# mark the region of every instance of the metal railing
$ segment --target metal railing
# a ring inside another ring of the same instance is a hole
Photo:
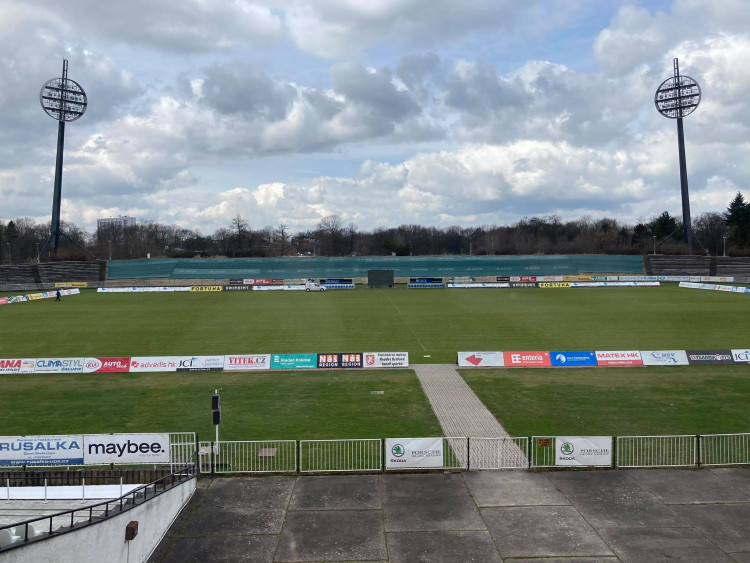
[[[301,440],[299,444],[300,450],[300,472],[360,472],[381,471],[383,466],[382,449],[382,439],[349,439],[347,440]]]
[[[680,467],[697,466],[699,462],[698,453],[698,443],[699,437],[695,435],[675,435],[673,436],[621,436],[616,438],[616,467]]]
[[[701,464],[708,465],[731,465],[750,464],[750,434],[746,433],[742,434],[722,434],[700,435],[700,452]]]
[[[140,486],[117,498],[92,504],[76,509],[72,509],[22,521],[18,523],[0,526],[0,554],[27,544],[31,540],[42,539],[70,532],[85,526],[99,522],[128,510],[164,493],[175,485],[191,479],[197,475],[196,466],[191,464],[178,468],[168,475],[148,484]]]
[[[495,438],[471,437],[469,441],[469,450],[470,454],[469,469],[476,470],[525,469],[529,467],[529,460],[527,455],[529,439],[525,437],[516,438],[508,437]]]
[[[277,440],[275,441],[221,441],[213,444],[209,451],[213,458],[213,469],[215,473],[297,473],[297,449],[295,440]],[[201,472],[206,464],[201,460]]]

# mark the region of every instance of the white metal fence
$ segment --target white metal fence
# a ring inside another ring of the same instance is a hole
[[[616,438],[616,467],[678,467],[697,466],[699,461],[698,456],[698,435],[676,435],[674,436],[621,436]]]
[[[507,437],[496,438],[472,437],[469,441],[470,462],[468,467],[473,470],[525,469],[530,465],[527,455],[528,449],[528,437],[515,438]]]
[[[213,472],[218,473],[297,473],[297,455],[296,440],[280,440],[278,441],[221,441],[217,443],[201,443],[201,472],[210,472],[213,459]]]
[[[701,463],[707,465],[725,465],[750,464],[750,434],[720,434],[704,435],[700,436],[700,453]]]
[[[182,465],[191,464],[196,462],[196,454],[197,440],[195,432],[184,432],[180,433],[170,433],[170,460],[171,465]]]
[[[300,472],[365,472],[382,470],[382,439],[350,439],[346,440],[300,440]]]

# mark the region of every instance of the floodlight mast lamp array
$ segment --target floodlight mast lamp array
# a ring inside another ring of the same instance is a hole
[[[42,250],[42,254],[48,246],[56,254],[60,236],[66,236],[60,229],[60,213],[65,123],[77,120],[85,113],[87,106],[87,98],[84,90],[78,83],[67,78],[68,62],[65,58],[63,62],[62,77],[52,79],[45,83],[40,92],[40,103],[45,112],[51,117],[59,122],[58,129],[57,149],[55,173],[51,229],[50,237]]]
[[[674,75],[663,82],[656,91],[655,98],[655,105],[660,114],[668,118],[677,120],[679,161],[682,203],[683,223],[689,254],[693,255],[693,233],[691,223],[683,125],[682,118],[692,113],[698,106],[701,100],[701,89],[697,82],[689,76],[680,75],[678,59],[673,59],[674,67]]]

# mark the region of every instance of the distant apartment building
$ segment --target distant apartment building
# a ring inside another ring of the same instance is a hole
[[[101,230],[122,229],[136,225],[136,218],[128,216],[121,216],[112,218],[97,219],[97,230]]]

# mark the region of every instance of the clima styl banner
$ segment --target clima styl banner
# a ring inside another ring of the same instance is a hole
[[[488,352],[458,352],[458,367],[504,367],[504,362],[503,353],[500,351],[492,351]]]
[[[36,358],[34,372],[37,373],[83,373],[85,358]]]
[[[611,466],[612,460],[612,436],[585,436],[581,437],[559,436],[555,438],[556,457],[554,462],[558,466]]]
[[[386,457],[386,469],[429,468],[443,467],[443,438],[388,438],[385,445]]]
[[[365,352],[363,355],[364,360],[363,365],[364,368],[402,368],[409,367],[409,361],[408,352]]]
[[[0,466],[47,465],[77,465],[83,463],[83,435],[52,435],[50,436],[8,436],[0,437]]]
[[[168,433],[161,433],[157,434],[123,434],[101,435],[83,435],[84,450],[83,462],[87,465],[110,464],[168,463],[170,459],[170,442]]]

